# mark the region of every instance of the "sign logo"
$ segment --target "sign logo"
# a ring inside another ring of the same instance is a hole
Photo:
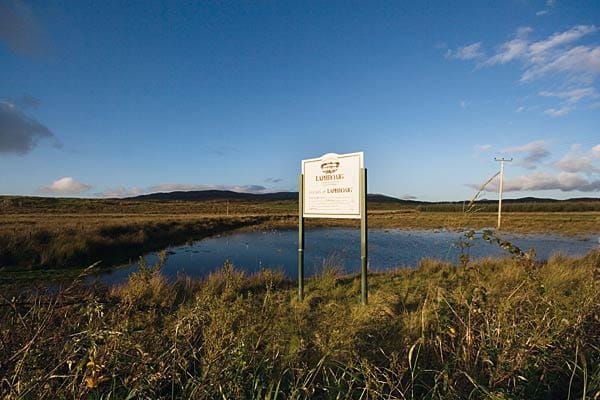
[[[321,164],[321,169],[323,173],[328,174],[332,174],[336,172],[338,170],[340,163],[336,161],[331,161]]]

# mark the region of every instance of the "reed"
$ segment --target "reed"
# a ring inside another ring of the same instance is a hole
[[[578,258],[556,256],[541,264],[509,253],[505,259],[469,260],[460,266],[424,259],[416,269],[400,269],[371,275],[371,301],[367,307],[359,303],[360,277],[339,275],[335,261],[330,263],[321,275],[307,281],[305,302],[298,302],[294,283],[280,273],[266,270],[249,276],[228,263],[222,269],[199,281],[181,275],[171,281],[161,275],[160,265],[144,266],[119,287],[85,286],[77,280],[59,289],[4,287],[0,295],[0,398],[210,398],[383,398],[394,399],[417,398],[437,399],[490,398],[495,399],[600,398],[600,251]]]

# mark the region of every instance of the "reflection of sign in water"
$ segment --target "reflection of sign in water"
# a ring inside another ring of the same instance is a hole
[[[361,218],[360,168],[364,168],[363,161],[363,152],[339,155],[331,153],[323,155],[321,158],[302,160],[302,172],[304,176],[303,201],[303,216],[321,218]]]

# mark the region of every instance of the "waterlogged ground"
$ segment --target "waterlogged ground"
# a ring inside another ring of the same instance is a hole
[[[221,268],[227,259],[236,267],[250,273],[266,268],[282,270],[287,276],[293,278],[297,276],[297,230],[271,230],[267,231],[239,232],[208,238],[192,244],[168,249],[168,258],[162,270],[168,276],[175,276],[181,272],[196,277],[202,277]],[[414,267],[422,258],[432,258],[457,263],[461,254],[466,253],[472,258],[510,256],[508,252],[479,238],[471,241],[466,240],[463,233],[446,231],[385,229],[371,229],[369,233],[369,268],[374,271],[382,271],[399,267]],[[309,277],[319,273],[325,265],[341,266],[346,273],[357,273],[360,267],[360,234],[358,229],[338,228],[308,229],[305,234],[305,274]],[[599,245],[600,238],[593,236],[581,238],[541,234],[503,234],[502,238],[524,250],[535,249],[537,260],[545,260],[555,254],[575,256],[585,254]],[[108,283],[123,282],[131,271],[139,267],[135,264],[102,275],[101,279]],[[159,259],[155,253],[144,258],[150,266]]]

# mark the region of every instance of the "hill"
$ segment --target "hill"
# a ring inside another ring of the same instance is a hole
[[[226,200],[263,201],[273,201],[294,200],[298,200],[298,192],[251,193],[244,193],[225,190],[205,190],[201,191],[185,191],[163,192],[141,195],[129,198],[129,200],[144,200],[167,201],[203,201]],[[394,203],[410,205],[416,205],[422,203],[417,201],[407,201],[381,194],[367,194],[368,201],[380,203]]]

